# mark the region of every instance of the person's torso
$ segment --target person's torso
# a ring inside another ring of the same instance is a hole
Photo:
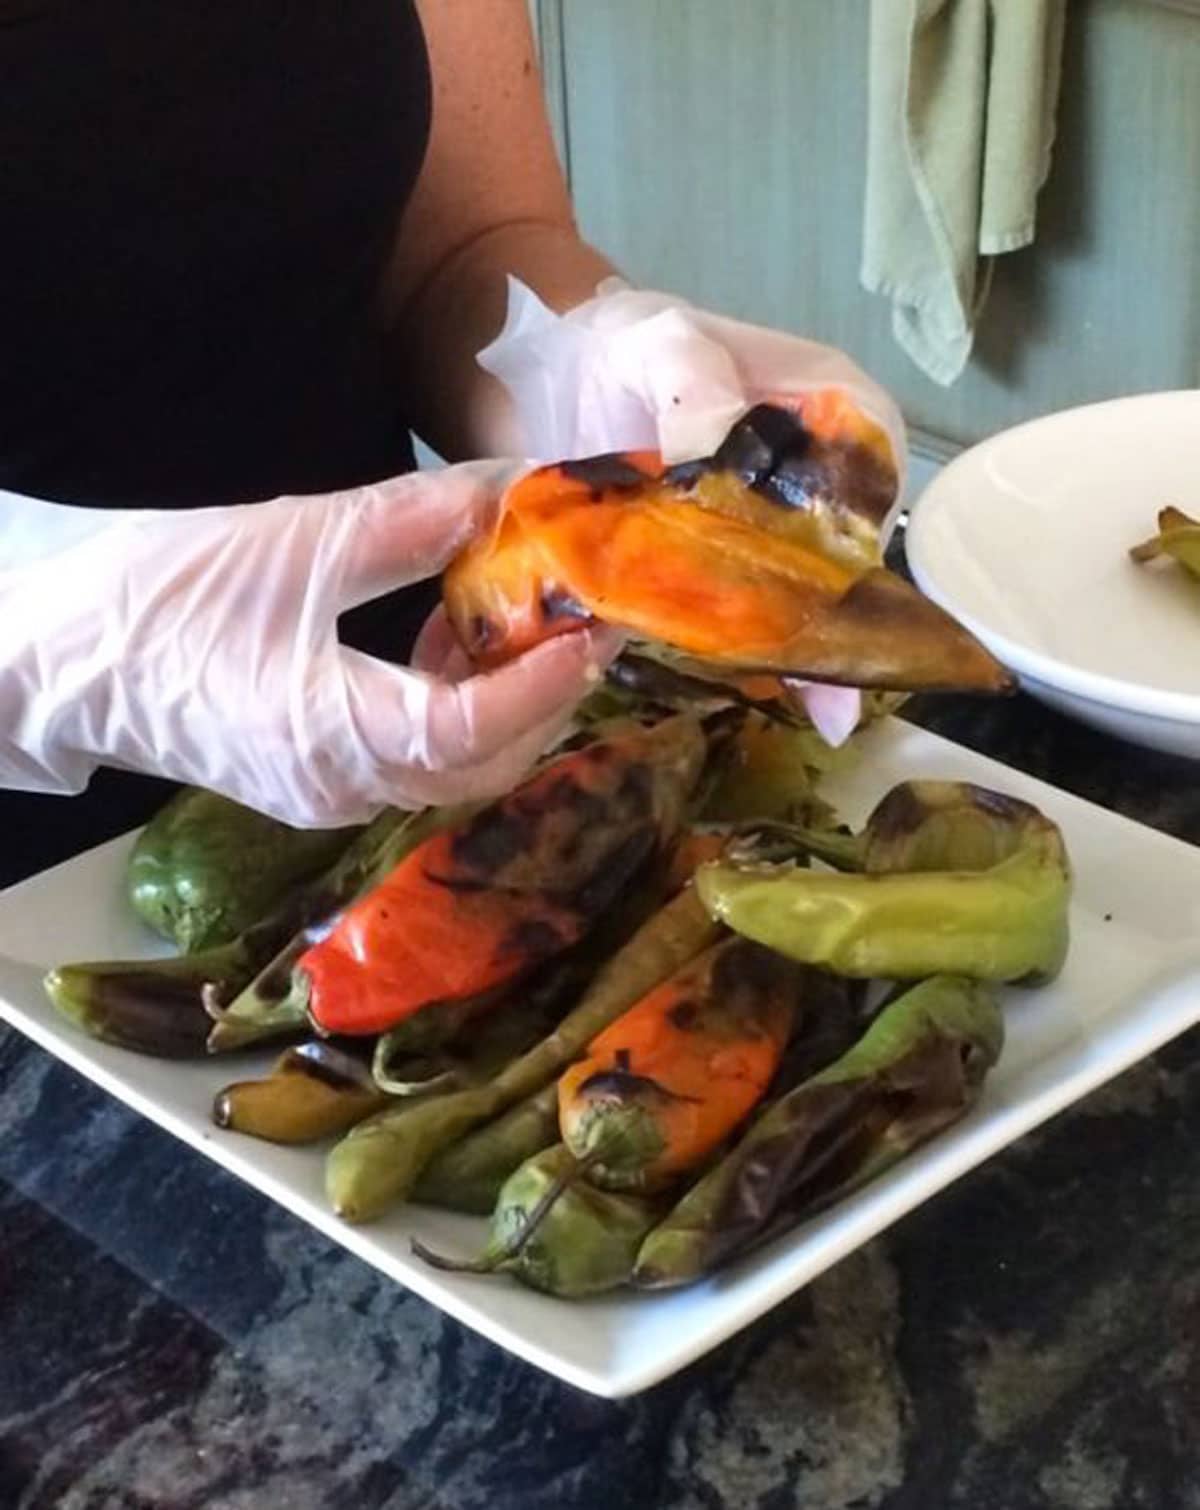
[[[102,506],[211,504],[338,487],[404,469],[411,462],[397,374],[389,369],[378,300],[382,270],[426,146],[430,105],[427,56],[410,0],[0,0],[0,488]]]

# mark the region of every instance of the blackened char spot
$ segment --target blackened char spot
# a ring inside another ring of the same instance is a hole
[[[801,458],[808,449],[810,436],[796,415],[778,406],[761,404],[754,407],[734,425],[712,459],[718,469],[734,472],[750,486],[757,487],[768,481],[785,462]]]
[[[566,775],[538,802],[542,811],[569,814],[574,824],[581,828],[594,823],[603,823],[610,815],[609,801],[603,795],[586,789],[573,776]]]
[[[586,620],[591,618],[589,611],[563,589],[556,587],[548,587],[543,589],[540,600],[543,614],[548,623],[564,618]]]
[[[623,814],[639,818],[649,815],[652,811],[655,781],[653,773],[647,765],[633,764],[627,770],[620,783],[616,796]]]
[[[201,976],[186,978],[133,969],[127,972],[117,971],[93,976],[89,984],[93,1020],[101,1022],[112,1041],[167,1057],[187,1057],[202,1052],[212,1022],[203,1005]]]
[[[593,498],[598,500],[604,491],[612,489],[630,489],[642,487],[649,479],[645,473],[631,463],[626,455],[615,452],[591,457],[567,461],[560,464],[563,475],[572,480],[582,482],[592,490]]]
[[[663,475],[663,482],[686,491],[690,489],[699,481],[701,477],[714,470],[712,458],[704,458],[677,463],[668,468]]]
[[[791,510],[800,511],[810,507],[814,499],[830,496],[832,491],[827,470],[818,458],[788,457],[767,477],[757,484],[758,490],[771,501]]]
[[[534,816],[505,807],[489,807],[482,811],[451,839],[450,848],[454,863],[486,877],[495,874],[521,854],[528,851],[534,839]],[[448,884],[444,878],[437,878],[441,884]]]
[[[1035,808],[1019,799],[995,790],[972,785],[969,788],[974,805],[987,814],[1015,823],[1038,813]]]
[[[635,1074],[620,1068],[597,1071],[581,1083],[576,1090],[580,1097],[610,1098],[626,1102],[641,1099],[657,1103],[680,1101],[696,1102],[699,1098],[686,1096],[670,1091],[652,1078]]]
[[[880,841],[903,838],[917,831],[930,815],[930,808],[918,796],[911,783],[905,782],[892,789],[879,803],[872,814],[869,823],[871,834]]]
[[[793,988],[802,978],[803,968],[766,947],[747,940],[736,940],[720,953],[713,964],[710,989],[714,1000],[727,1006],[742,998],[756,1002],[777,992]]]
[[[611,905],[651,852],[656,840],[656,832],[652,826],[647,825],[628,836],[616,850],[606,855],[588,876],[573,888],[570,896],[562,900],[585,917],[599,917]]]
[[[516,957],[531,963],[537,962],[567,947],[573,940],[565,937],[553,923],[544,919],[529,918],[519,921],[507,930],[497,951],[500,958]]]
[[[368,1067],[355,1056],[321,1040],[296,1045],[287,1055],[289,1072],[302,1074],[336,1089],[369,1087],[373,1083]]]
[[[453,875],[441,874],[424,867],[422,873],[425,880],[446,890],[455,895],[469,895],[495,889],[494,880],[461,875]]]
[[[787,463],[799,461],[806,453],[810,440],[809,434],[795,414],[774,405],[760,404],[751,409],[735,423],[711,458],[680,463],[667,470],[665,480],[681,488],[690,488],[707,472],[724,471],[737,475],[747,486],[766,491],[776,471]]]

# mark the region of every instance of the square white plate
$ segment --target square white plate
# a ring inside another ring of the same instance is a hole
[[[39,981],[44,967],[73,959],[149,955],[161,951],[123,905],[122,874],[129,838],[104,846],[0,894],[0,1014],[52,1053],[363,1258],[493,1341],[578,1387],[612,1398],[642,1390],[698,1358],[979,1162],[1200,1020],[1200,884],[1200,849],[1163,836],[908,725],[891,720],[868,735],[861,764],[825,788],[847,818],[857,823],[892,783],[911,776],[969,779],[1013,793],[1043,807],[1064,829],[1077,874],[1071,958],[1057,983],[1039,991],[1006,993],[1009,1039],[978,1105],[967,1118],[852,1198],[704,1283],[682,1291],[647,1295],[624,1293],[579,1304],[539,1296],[508,1280],[437,1274],[410,1255],[411,1234],[444,1251],[472,1253],[485,1231],[478,1220],[412,1206],[373,1226],[349,1228],[332,1215],[323,1200],[321,1150],[281,1148],[215,1129],[207,1116],[214,1091],[269,1055],[188,1065],[158,1061],[99,1044],[74,1031],[44,1000]]]

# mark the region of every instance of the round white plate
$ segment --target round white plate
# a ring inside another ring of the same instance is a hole
[[[1169,503],[1200,517],[1200,389],[1138,396],[1066,411],[1014,428],[979,444],[950,463],[920,496],[908,528],[906,550],[913,575],[923,591],[959,619],[1018,675],[1030,694],[1094,726],[1153,748],[1200,758],[1200,585],[1175,564],[1134,565],[1128,548],[1154,534],[1158,510]]]

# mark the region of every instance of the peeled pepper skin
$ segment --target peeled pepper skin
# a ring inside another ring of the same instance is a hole
[[[967,783],[909,781],[892,790],[878,806],[857,840],[837,835],[826,857],[858,870],[847,873],[716,863],[699,868],[696,892],[715,920],[796,960],[854,978],[915,979],[944,972],[995,981],[1043,982],[1061,970],[1068,947],[1071,870],[1060,831],[1032,805]],[[819,834],[813,851],[822,854]]]
[[[555,634],[571,632],[596,618],[716,667],[779,674],[885,689],[1007,691],[1014,685],[1008,672],[953,619],[880,564],[881,489],[868,509],[856,513],[851,498],[812,497],[799,480],[806,459],[764,443],[762,468],[748,460],[749,441],[735,447],[737,426],[715,458],[666,470],[657,454],[642,452],[538,468],[509,487],[492,534],[476,540],[452,563],[444,578],[444,603],[459,638],[479,666],[494,667]],[[803,435],[795,417],[765,405],[763,412]]]

